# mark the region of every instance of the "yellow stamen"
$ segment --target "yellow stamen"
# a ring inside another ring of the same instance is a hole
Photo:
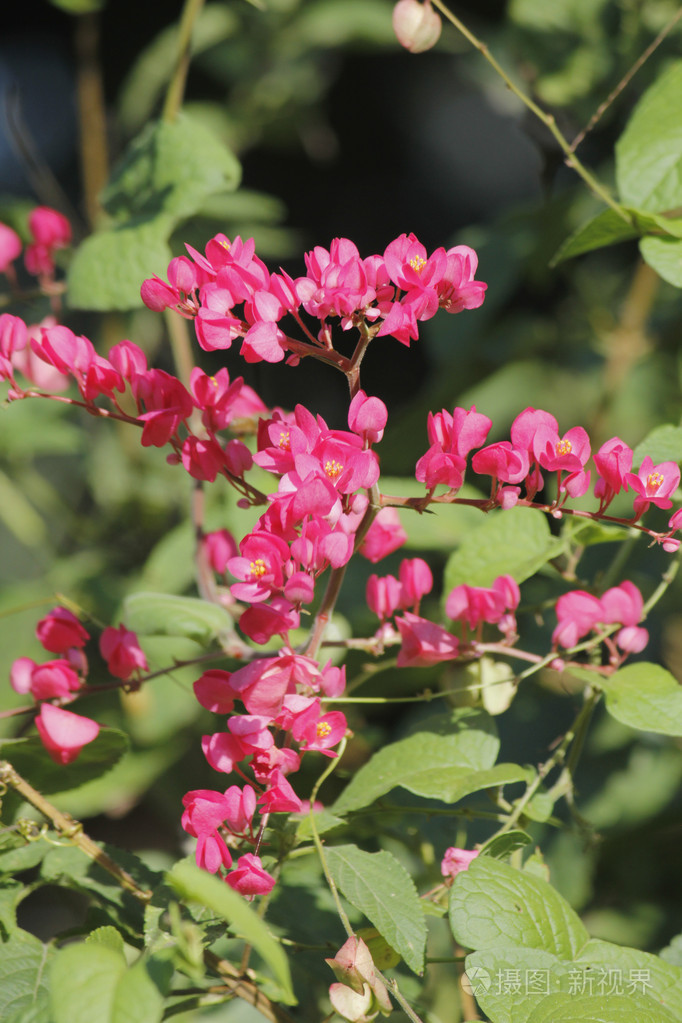
[[[572,445],[570,441],[565,439],[561,439],[556,446],[556,451],[557,455],[562,456],[571,453],[572,449]]]
[[[331,733],[332,729],[329,723],[323,721],[318,723],[316,727],[316,731],[318,739],[322,739],[327,737]]]
[[[409,265],[418,273],[421,271],[426,264],[426,260],[420,256],[415,256],[409,261]]]
[[[267,570],[267,567],[264,560],[259,558],[250,563],[250,570],[252,578],[259,578],[265,574]]]
[[[278,447],[283,450],[290,450],[290,431],[282,431],[279,438],[278,443]]]
[[[325,472],[332,480],[337,479],[343,470],[343,465],[333,459],[325,462],[324,467]]]
[[[647,486],[649,489],[656,490],[660,488],[664,481],[664,477],[661,473],[657,472],[653,472],[648,475],[647,480]]]

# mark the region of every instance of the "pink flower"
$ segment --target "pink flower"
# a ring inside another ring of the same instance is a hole
[[[39,621],[36,627],[36,636],[46,650],[55,653],[65,653],[70,647],[83,647],[90,637],[88,633],[73,613],[62,607],[56,607],[47,616]]]
[[[68,245],[71,240],[71,227],[69,221],[57,211],[48,207],[37,207],[30,214],[28,220],[29,228],[35,241],[27,247],[25,253],[25,264],[29,273],[43,277],[51,278],[54,273],[55,267],[53,256],[55,251]]]
[[[394,508],[387,507],[380,510],[371,525],[359,549],[359,553],[374,564],[403,545],[407,539],[407,534],[401,523],[398,511]]]
[[[382,438],[388,415],[384,402],[375,397],[369,397],[361,389],[351,401],[348,414],[348,422],[349,428],[366,442],[370,444],[379,442]]]
[[[678,487],[680,480],[680,469],[676,462],[668,461],[654,466],[651,458],[646,456],[637,474],[629,472],[624,475],[624,484],[626,488],[632,487],[638,494],[634,502],[634,508],[635,518],[639,518],[648,508],[651,502],[660,508],[666,509],[672,506],[670,496]]]
[[[342,712],[335,711],[320,713],[321,706],[319,699],[315,699],[300,713],[296,715],[291,725],[291,733],[295,741],[301,744],[301,749],[307,751],[318,751],[323,753],[327,756],[337,756],[329,751],[332,747],[337,745],[343,738],[347,730],[347,724],[345,716]]]
[[[298,628],[300,623],[300,615],[289,601],[282,597],[273,597],[269,604],[263,603],[252,604],[242,615],[239,620],[239,625],[243,632],[257,644],[265,644],[275,635],[286,637],[289,630]],[[304,577],[311,582],[309,577]]]
[[[98,735],[100,727],[95,721],[47,703],[43,703],[35,722],[41,739],[51,758],[57,763],[65,765],[75,760],[85,745],[93,741]]]
[[[286,542],[271,533],[260,531],[256,531],[247,535],[240,543],[241,556],[229,559],[227,566],[231,574],[241,581],[231,586],[231,592],[236,599],[246,601],[250,603],[265,600],[273,593],[281,589],[284,583],[284,565],[289,559],[289,548]]]
[[[418,608],[421,598],[430,592],[433,586],[433,576],[427,563],[421,557],[411,559],[403,559],[400,564],[399,575],[401,586],[400,605],[402,609]]]
[[[602,445],[598,452],[594,453],[593,457],[599,476],[594,489],[595,495],[601,499],[601,509],[607,506],[612,499],[625,485],[625,477],[630,471],[632,466],[633,450],[617,437],[613,437]]]
[[[459,642],[455,636],[441,627],[410,612],[405,612],[404,616],[395,619],[396,625],[401,635],[402,645],[397,660],[397,667],[419,667],[454,659],[458,656]]]
[[[556,611],[558,624],[553,633],[552,638],[553,645],[560,645],[566,648],[574,646],[600,622],[604,622],[605,612],[601,602],[598,598],[584,591],[576,590],[563,595],[557,600]]]
[[[204,534],[203,541],[206,550],[209,563],[214,572],[222,576],[227,571],[227,564],[230,558],[238,556],[238,548],[235,539],[227,529],[223,529]]]
[[[10,671],[10,683],[17,693],[30,693],[36,701],[58,698],[64,700],[72,698],[71,694],[81,688],[82,680],[66,659],[59,659],[37,664],[29,658],[19,658],[13,664]]]
[[[366,599],[368,606],[373,613],[383,621],[391,617],[400,605],[401,595],[401,584],[392,574],[381,578],[373,573],[368,580],[366,587]]]
[[[127,629],[122,625],[117,628],[111,627],[106,628],[100,638],[100,650],[107,663],[109,672],[116,677],[126,681],[136,672],[149,670],[145,654],[140,647],[136,633]]]
[[[471,464],[473,471],[482,475],[489,475],[499,482],[516,484],[522,482],[529,473],[529,458],[526,450],[516,450],[510,442],[504,441],[487,446],[474,454]]]
[[[469,865],[479,854],[478,850],[470,851],[455,847],[449,847],[445,853],[441,865],[441,872],[443,876],[453,878],[459,873],[468,869]]]
[[[507,611],[514,611],[520,600],[519,587],[510,575],[497,577],[491,588],[471,587],[463,584],[454,588],[447,597],[445,609],[448,616],[455,621],[466,621],[470,629],[474,629],[482,622],[498,624],[504,621]]]
[[[243,895],[248,896],[264,894],[272,890],[275,884],[275,879],[263,869],[261,860],[258,856],[251,854],[245,854],[239,858],[237,865],[225,878],[228,884]]]
[[[7,273],[9,269],[13,272],[11,265],[16,258],[20,255],[23,246],[21,240],[14,230],[5,224],[0,223],[0,273]]]
[[[234,707],[234,694],[230,686],[231,673],[220,669],[210,669],[201,676],[193,685],[194,693],[201,706],[215,713],[228,714]]]

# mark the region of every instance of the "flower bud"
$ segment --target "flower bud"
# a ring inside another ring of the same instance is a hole
[[[440,37],[442,25],[440,17],[432,8],[430,2],[421,3],[417,0],[399,0],[393,9],[392,23],[397,38],[401,45],[413,53],[420,53],[433,47]]]

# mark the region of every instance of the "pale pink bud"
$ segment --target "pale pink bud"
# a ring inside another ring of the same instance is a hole
[[[440,17],[432,8],[429,0],[422,4],[416,0],[399,0],[393,9],[392,21],[395,34],[400,44],[413,53],[418,53],[432,48],[438,40],[440,36],[442,25]]]

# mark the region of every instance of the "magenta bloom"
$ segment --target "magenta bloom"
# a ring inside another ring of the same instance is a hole
[[[377,562],[403,545],[407,539],[407,534],[401,523],[398,511],[394,508],[387,507],[380,510],[369,529],[358,551],[372,563]]]
[[[552,641],[555,646],[560,645],[566,648],[573,647],[599,623],[604,623],[605,612],[601,602],[598,598],[584,591],[578,590],[562,595],[557,602],[556,609],[558,624],[552,635]]]
[[[634,508],[635,518],[639,518],[648,508],[651,503],[665,510],[673,505],[670,496],[678,487],[680,480],[680,469],[676,462],[668,461],[654,466],[652,459],[646,455],[637,474],[629,472],[624,475],[624,484],[626,489],[631,487],[638,495],[634,501]]]
[[[400,605],[402,609],[418,608],[421,598],[430,592],[433,586],[433,576],[427,563],[421,557],[411,559],[403,559],[400,565],[399,574],[401,586]]]
[[[387,409],[383,401],[376,397],[369,397],[361,389],[351,401],[348,414],[348,423],[350,430],[362,437],[363,440],[370,444],[379,442],[382,438],[388,415]]]
[[[127,629],[122,625],[117,628],[111,627],[106,628],[100,638],[100,650],[107,663],[109,672],[116,677],[126,681],[136,672],[149,670],[145,654],[140,647],[136,633]]]
[[[200,705],[215,713],[225,714],[230,713],[234,705],[234,694],[230,686],[231,673],[220,669],[209,669],[193,685],[194,693]]]
[[[632,466],[633,450],[617,437],[613,437],[602,445],[598,452],[594,453],[593,458],[599,476],[594,489],[595,495],[601,499],[601,509],[609,504],[612,499],[625,485],[625,477],[630,471]]]
[[[14,230],[5,224],[0,223],[0,273],[6,273],[15,259],[20,255],[23,246],[21,240]]]
[[[93,720],[52,705],[48,703],[43,703],[35,722],[41,739],[50,756],[56,763],[65,765],[74,761],[84,746],[96,738],[101,727]]]
[[[402,645],[397,660],[397,667],[420,667],[455,659],[459,650],[459,641],[455,636],[443,628],[410,612],[405,612],[404,616],[396,618],[396,625],[401,635]]]
[[[82,686],[82,679],[66,659],[57,659],[37,665],[31,658],[19,658],[13,662],[10,672],[10,683],[16,692],[31,694],[36,701],[53,699],[57,698],[63,700],[70,699],[72,694]]]
[[[252,854],[245,854],[239,858],[237,865],[225,878],[228,884],[243,895],[248,896],[264,894],[272,890],[275,884],[275,879],[263,869],[260,858]]]
[[[459,873],[468,869],[469,865],[479,854],[477,850],[471,851],[455,847],[449,847],[445,853],[441,865],[441,872],[443,876],[453,878]]]
[[[383,621],[391,617],[400,605],[402,589],[399,581],[394,576],[390,575],[383,577],[373,574],[368,580],[366,587],[366,599],[368,606],[373,613]]]
[[[36,627],[36,636],[46,650],[55,653],[65,653],[70,647],[83,647],[90,637],[88,633],[73,613],[62,607],[56,607],[47,616],[39,621]]]

